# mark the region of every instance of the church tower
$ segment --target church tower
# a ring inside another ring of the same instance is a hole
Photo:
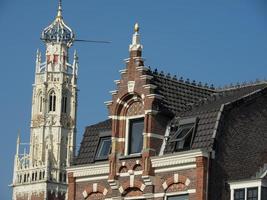
[[[30,143],[29,152],[20,153],[20,147],[21,143],[19,135],[17,141],[17,148],[14,162],[13,189],[13,200],[42,200],[62,200],[66,198],[67,188],[66,167],[68,167],[72,161],[75,151],[77,95],[77,83],[78,57],[76,51],[74,54],[73,64],[69,64],[69,49],[74,41],[74,33],[63,21],[61,0],[59,3],[57,15],[53,23],[43,30],[41,37],[46,46],[45,58],[42,61],[41,52],[37,49],[35,75],[35,80],[33,86]]]

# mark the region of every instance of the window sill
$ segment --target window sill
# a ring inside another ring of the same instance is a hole
[[[119,160],[127,159],[138,158],[142,157],[142,153],[137,153],[128,155],[119,156]]]

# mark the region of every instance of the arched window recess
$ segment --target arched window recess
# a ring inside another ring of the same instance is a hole
[[[53,112],[56,111],[56,95],[54,91],[51,91],[49,95],[49,112]]]

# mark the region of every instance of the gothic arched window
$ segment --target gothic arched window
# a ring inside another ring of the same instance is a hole
[[[39,112],[42,112],[43,105],[43,101],[42,94],[41,92],[38,96],[38,106]]]
[[[63,113],[67,113],[67,96],[63,96],[62,101],[62,111]]]
[[[54,91],[52,91],[49,96],[49,111],[55,111],[56,109],[56,96]]]

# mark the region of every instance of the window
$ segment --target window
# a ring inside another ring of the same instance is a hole
[[[143,143],[143,138],[144,122],[144,118],[139,118],[137,119],[133,119],[129,120],[129,129],[128,146],[128,154],[132,154],[139,153],[142,151]]]
[[[172,131],[175,131],[173,135],[170,140],[172,151],[178,151],[190,149],[191,145],[194,135],[195,125],[196,119],[190,119],[190,123],[180,123],[178,127],[178,130],[177,128]],[[183,121],[182,119],[181,121]]]
[[[254,188],[247,188],[247,200],[258,200],[258,188],[256,187]]]
[[[180,126],[175,135],[176,135],[176,137],[174,141],[176,141],[175,146],[175,151],[178,151],[182,149],[186,149],[190,148],[191,144],[191,141],[193,133],[194,128],[194,124],[189,124],[181,126]]]
[[[174,196],[169,196],[168,195],[167,200],[188,200],[189,199],[188,195],[176,195]]]
[[[235,190],[234,191],[234,200],[245,200],[245,189],[237,189]]]
[[[67,97],[65,96],[63,96],[62,101],[62,112],[65,113],[67,112]]]
[[[55,111],[56,109],[56,96],[54,91],[52,91],[49,96],[49,111]]]
[[[111,137],[101,137],[99,141],[98,147],[97,149],[96,158],[94,159],[98,160],[107,159],[108,156],[110,151],[111,143]]]
[[[39,100],[39,112],[42,112],[42,105],[43,99],[41,94],[40,93]]]

